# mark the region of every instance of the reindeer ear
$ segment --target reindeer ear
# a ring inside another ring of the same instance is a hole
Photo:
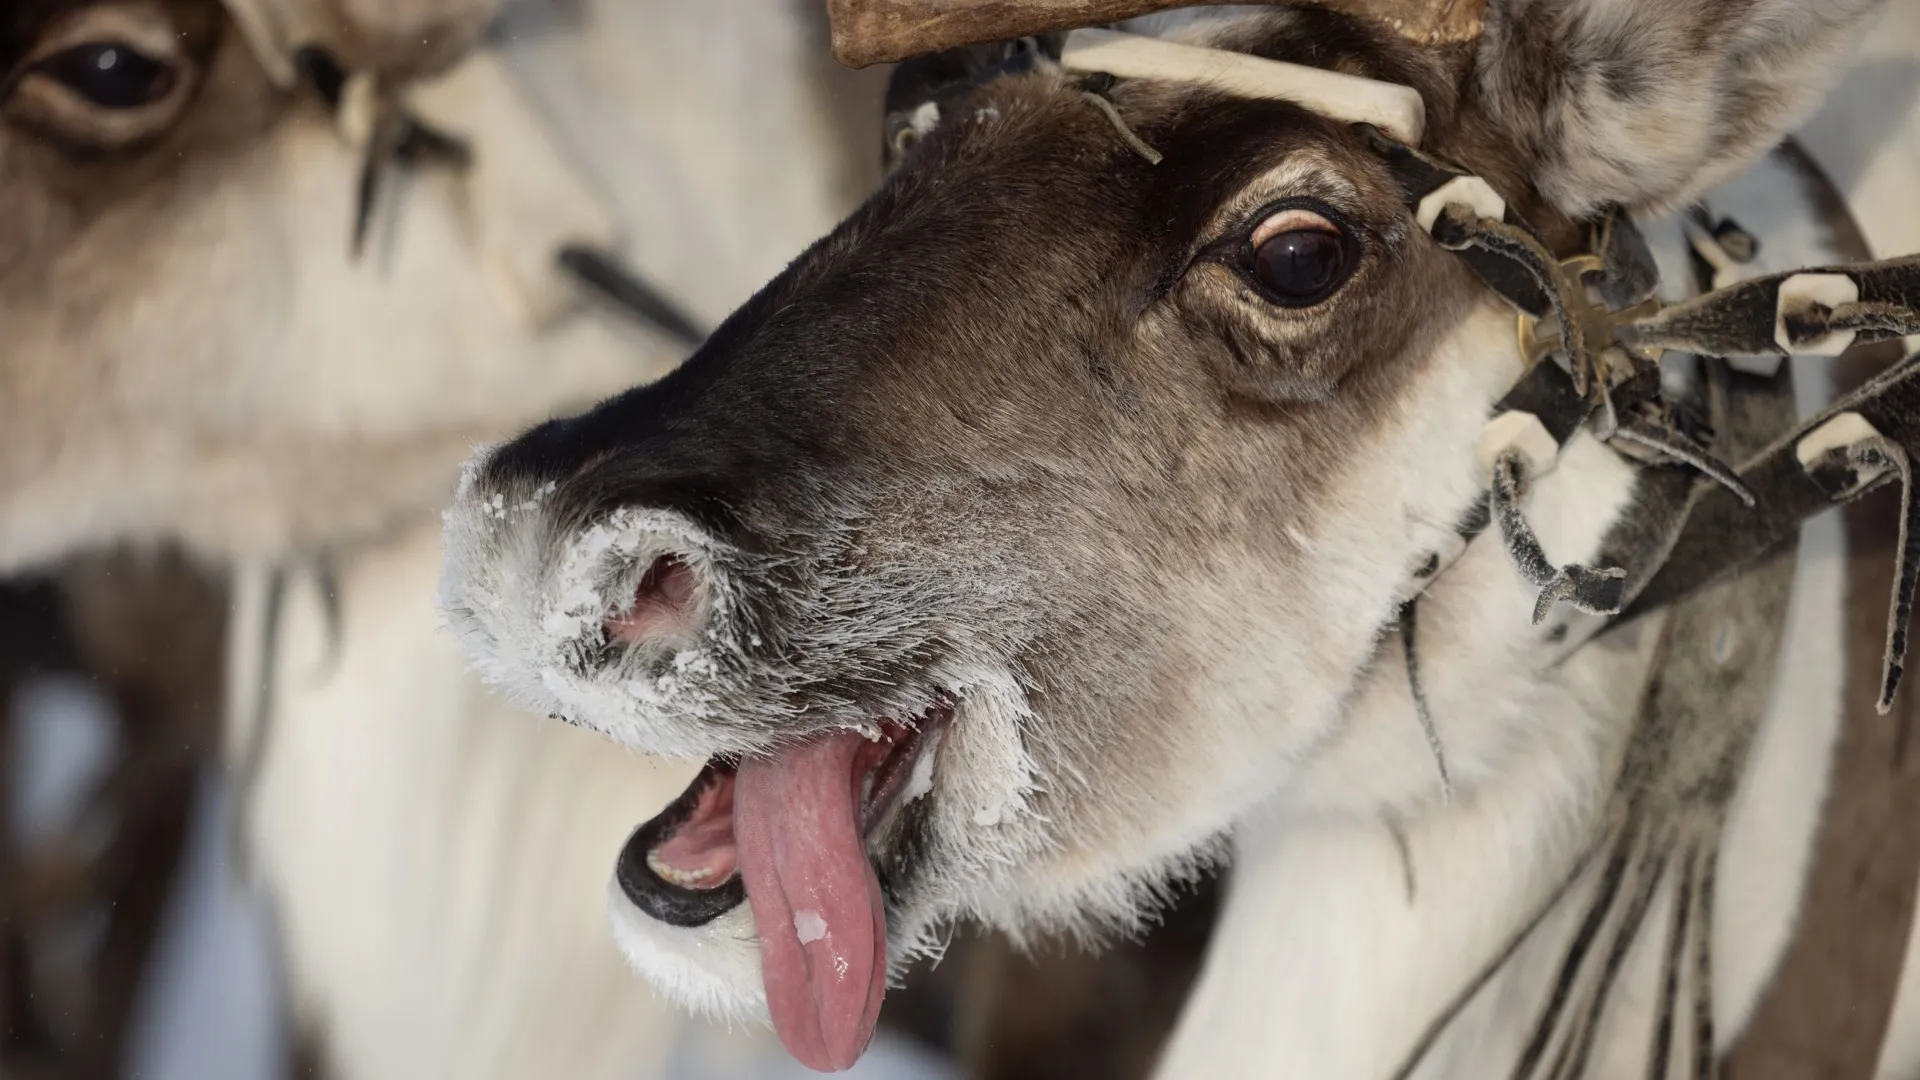
[[[1042,56],[1058,58],[1063,39],[1058,34],[959,47],[909,59],[898,64],[891,75],[885,101],[884,164],[890,171],[913,145],[940,123],[942,105],[973,86],[1001,75],[1025,69]]]
[[[1492,0],[1477,55],[1473,92],[1490,118],[1532,154],[1536,187],[1559,209],[1580,218],[1609,203],[1648,208],[1675,207],[1742,169],[1808,117],[1844,69],[1845,60],[1885,0]]]

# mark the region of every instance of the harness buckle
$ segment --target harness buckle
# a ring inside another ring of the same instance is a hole
[[[1664,305],[1656,295],[1619,309],[1609,307],[1590,278],[1606,272],[1602,257],[1588,252],[1559,261],[1557,270],[1568,287],[1567,294],[1583,300],[1577,313],[1578,330],[1590,356],[1598,358],[1612,354],[1617,367],[1622,355],[1612,352],[1619,349],[1628,360],[1649,363],[1658,361],[1660,349],[1629,347],[1618,340],[1619,329],[1654,316]],[[1531,370],[1535,365],[1560,349],[1562,337],[1556,316],[1537,317],[1523,311],[1517,314],[1516,339],[1525,369]],[[1631,362],[1626,370],[1609,373],[1611,382],[1617,382],[1631,374]]]

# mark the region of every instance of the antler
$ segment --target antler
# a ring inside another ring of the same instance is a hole
[[[835,59],[846,66],[859,68],[982,42],[1007,40],[1112,22],[1195,5],[1191,0],[827,0]],[[1373,20],[1420,44],[1439,45],[1469,42],[1479,37],[1486,0],[1307,0],[1293,5],[1321,7]]]

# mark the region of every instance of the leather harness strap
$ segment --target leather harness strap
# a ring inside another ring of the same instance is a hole
[[[1729,1052],[1722,1073],[1729,1080],[1872,1080],[1889,1030],[1910,938],[1920,869],[1920,766],[1898,752],[1902,734],[1920,714],[1920,700],[1910,693],[1899,700],[1893,718],[1879,715],[1876,706],[1884,602],[1893,574],[1890,556],[1897,539],[1898,500],[1890,491],[1846,508],[1847,559],[1843,708],[1820,822],[1792,939],[1743,1034]]]
[[[1896,703],[1892,724],[1877,714],[1876,671],[1884,628],[1880,606],[1892,585],[1892,553],[1899,534],[1899,500],[1884,494],[1862,500],[1843,511],[1848,555],[1845,599],[1843,711],[1829,774],[1827,794],[1793,938],[1741,1037],[1731,1048],[1723,1068],[1726,1080],[1869,1080],[1876,1075],[1897,1000],[1920,887],[1920,814],[1920,767],[1904,751],[1903,741],[1920,711],[1920,700],[1910,693]],[[1864,235],[1831,182],[1805,152],[1789,142],[1784,155],[1800,175],[1839,252],[1853,260],[1871,257]],[[1854,348],[1837,363],[1836,382],[1844,390],[1855,390],[1899,358],[1899,347],[1883,344]]]

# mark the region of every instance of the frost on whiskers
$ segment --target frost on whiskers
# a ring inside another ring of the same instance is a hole
[[[734,588],[738,554],[683,515],[661,509],[618,507],[586,526],[562,533],[552,507],[553,482],[488,489],[471,466],[458,499],[445,515],[448,561],[442,584],[442,607],[484,679],[539,712],[557,714],[625,742],[669,756],[703,756],[737,746],[743,717],[722,706],[722,698],[756,682],[747,652],[755,635],[741,631]],[[699,612],[681,641],[662,647],[624,648],[608,640],[607,620],[631,611],[639,585],[656,557],[670,556],[687,565],[699,582]],[[747,726],[764,726],[765,715],[744,719]]]
[[[596,727],[611,726],[608,719],[623,717],[633,724],[657,730],[660,725],[647,723],[650,713],[671,712],[680,723],[721,718],[724,674],[747,666],[746,635],[736,631],[730,573],[721,565],[720,545],[680,515],[662,511],[623,506],[571,538],[548,579],[539,624],[537,672],[545,689]],[[655,557],[666,553],[686,562],[702,585],[700,641],[634,668],[615,660],[603,629],[608,619],[630,611],[640,582]]]
[[[549,480],[540,484],[524,499],[510,505],[504,493],[496,492],[478,504],[480,510],[486,517],[498,521],[507,521],[515,514],[523,514],[538,511],[546,499],[558,489],[558,481]],[[492,447],[481,447],[462,465],[455,495],[455,504],[468,501],[485,463],[492,451]],[[443,523],[448,522],[451,508],[442,512]]]

